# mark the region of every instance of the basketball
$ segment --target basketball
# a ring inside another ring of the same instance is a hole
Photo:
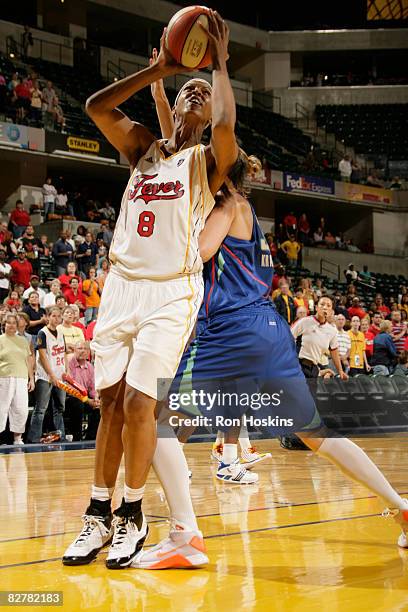
[[[171,19],[167,28],[165,44],[167,48],[176,61],[186,67],[192,69],[203,68],[207,66],[211,63],[211,57],[209,52],[208,37],[198,24],[201,24],[208,29],[208,8],[201,6],[191,6],[178,11]]]

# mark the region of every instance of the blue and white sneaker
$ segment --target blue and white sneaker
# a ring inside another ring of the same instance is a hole
[[[253,484],[258,482],[258,474],[250,472],[243,467],[240,463],[238,457],[235,461],[230,464],[225,464],[221,462],[218,467],[216,478],[226,483],[233,484]]]
[[[251,469],[256,464],[266,459],[271,458],[271,453],[267,452],[267,453],[258,453],[255,447],[251,446],[251,447],[242,450],[241,457],[241,465],[247,469]]]

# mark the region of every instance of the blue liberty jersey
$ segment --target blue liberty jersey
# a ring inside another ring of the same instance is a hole
[[[273,263],[271,253],[254,211],[251,205],[253,220],[252,236],[250,240],[243,240],[227,235],[217,253],[205,264],[203,273],[205,286],[203,303],[197,320],[201,321],[206,318],[234,311],[241,308],[264,300],[270,290],[273,274]]]

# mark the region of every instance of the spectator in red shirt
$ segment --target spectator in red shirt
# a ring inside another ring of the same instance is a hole
[[[12,269],[12,275],[11,280],[14,285],[18,283],[24,285],[24,289],[28,288],[30,284],[31,275],[33,274],[33,270],[30,262],[26,258],[26,254],[25,249],[20,247],[18,250],[18,258],[11,261],[10,265]]]
[[[377,311],[376,311],[373,316],[372,320],[372,324],[370,325],[369,330],[373,335],[374,339],[379,332],[380,334],[380,325],[383,319],[383,316],[381,312]]]
[[[299,219],[298,228],[299,231],[298,238],[301,243],[306,245],[310,242],[309,236],[310,230],[310,226],[309,222],[305,213],[303,213],[300,217]]]
[[[22,236],[25,231],[27,227],[31,223],[29,214],[24,210],[23,203],[21,200],[17,200],[15,209],[12,212],[10,216],[10,223],[14,239]]]
[[[368,317],[361,320],[360,331],[364,334],[366,347],[365,350],[368,361],[372,357],[373,353],[374,334],[370,330],[370,322]]]
[[[295,216],[293,211],[292,211],[287,215],[286,215],[283,221],[285,227],[287,232],[290,233],[296,232],[297,226],[297,221],[296,216]]]
[[[87,326],[85,334],[85,339],[90,342],[91,341],[93,340],[94,330],[97,321],[95,320],[94,320]]]
[[[352,305],[348,309],[348,313],[351,319],[353,316],[357,316],[361,319],[359,320],[366,318],[367,314],[362,308],[360,305],[359,299],[358,297],[354,297],[352,301]]]
[[[275,267],[275,269],[274,274],[272,282],[272,289],[273,291],[279,288],[279,281],[282,279],[288,282],[288,280],[286,276],[285,275],[285,270],[283,266],[279,265]]]
[[[14,90],[14,94],[17,98],[15,103],[17,111],[17,118],[22,121],[28,112],[30,108],[31,104],[31,95],[30,86],[27,79],[20,79]]]
[[[59,276],[58,279],[61,285],[61,290],[64,295],[70,290],[70,282],[72,278],[76,278],[79,283],[79,287],[82,291],[82,281],[77,272],[77,266],[75,262],[69,262],[66,269],[66,273]]]
[[[79,286],[79,282],[76,277],[72,277],[70,281],[70,287],[64,294],[67,301],[68,305],[77,304],[81,312],[85,310],[85,297],[82,292],[82,290]]]
[[[5,299],[4,304],[6,304],[10,309],[11,310],[21,310],[22,306],[22,301],[19,297],[19,295],[17,291],[13,290],[11,290],[8,297]]]
[[[384,304],[383,299],[381,295],[377,295],[375,301],[377,311],[384,313],[384,317],[387,317],[390,313],[390,309]]]

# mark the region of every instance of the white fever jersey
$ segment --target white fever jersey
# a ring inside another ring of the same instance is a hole
[[[140,160],[130,178],[123,196],[120,213],[109,254],[113,271],[126,279],[133,280],[147,279],[152,280],[162,280],[173,279],[183,275],[200,273],[202,269],[202,262],[198,248],[198,238],[206,219],[214,205],[214,199],[208,187],[205,151],[204,145],[198,145],[180,151],[166,158],[160,147],[164,140],[154,141]]]
[[[39,332],[37,339],[37,349],[46,349],[46,355],[52,371],[57,378],[61,379],[62,375],[65,371],[65,342],[63,334],[61,330],[57,330],[57,337],[45,326]],[[37,352],[36,363],[36,380],[40,379],[49,382],[49,377],[41,363],[38,350]]]

